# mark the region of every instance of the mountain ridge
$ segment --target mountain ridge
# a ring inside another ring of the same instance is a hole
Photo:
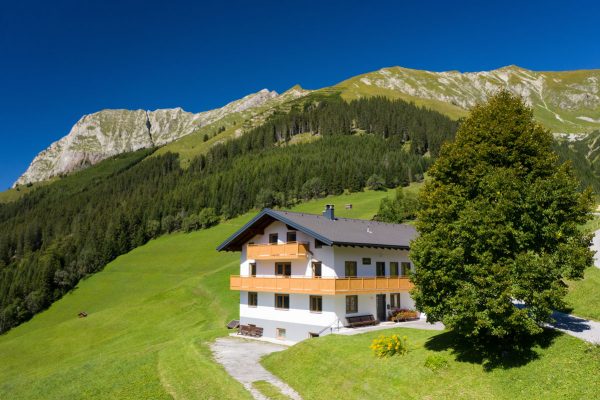
[[[180,108],[149,110],[104,110],[83,116],[65,137],[55,142],[36,156],[27,170],[12,187],[46,180],[81,169],[114,155],[142,148],[160,146],[175,142],[227,117],[237,115],[233,123],[217,127],[228,131],[223,139],[239,136],[262,121],[278,107],[313,92],[338,92],[347,101],[364,97],[381,96],[406,100],[442,113],[454,119],[464,117],[473,106],[484,101],[492,93],[505,89],[521,96],[532,109],[538,122],[557,134],[585,134],[600,129],[600,69],[586,69],[566,71],[533,71],[513,64],[492,70],[475,72],[446,71],[437,72],[393,66],[351,77],[334,85],[313,91],[295,85],[281,94],[265,89],[231,102],[220,108],[193,114]]]

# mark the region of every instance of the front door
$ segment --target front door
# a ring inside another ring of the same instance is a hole
[[[377,319],[380,321],[386,321],[386,295],[384,294],[378,294],[376,295],[376,299]]]

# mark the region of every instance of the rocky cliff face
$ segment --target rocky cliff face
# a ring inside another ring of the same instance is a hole
[[[496,70],[480,72],[462,73],[457,71],[439,72],[422,71],[398,67],[385,68],[378,71],[358,76],[336,85],[348,99],[368,95],[392,95],[410,100],[421,100],[422,104],[453,116],[460,116],[476,104],[485,100],[488,95],[502,89],[506,89],[523,97],[528,104],[533,107],[536,119],[554,132],[567,133],[584,133],[600,128],[600,70],[591,70],[552,72],[537,72],[514,66],[508,66]]]
[[[264,89],[260,91],[228,104],[221,108],[195,114],[187,112],[180,108],[150,111],[138,110],[105,110],[92,114],[83,116],[72,128],[68,135],[56,142],[36,156],[25,173],[15,182],[14,186],[41,181],[89,166],[109,157],[122,153],[169,143],[193,132],[200,127],[213,123],[232,113],[243,111],[260,106],[278,97],[277,92]]]

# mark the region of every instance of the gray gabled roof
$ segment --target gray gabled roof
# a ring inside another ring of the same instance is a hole
[[[324,216],[320,215],[268,209],[264,209],[249,222],[220,245],[216,250],[223,251],[241,251],[242,245],[258,234],[262,234],[265,228],[275,220],[283,222],[291,228],[302,232],[320,241],[326,245],[378,247],[383,248],[409,249],[410,241],[417,236],[416,230],[413,226],[405,224],[392,224],[366,220],[343,218],[336,218],[332,220]]]

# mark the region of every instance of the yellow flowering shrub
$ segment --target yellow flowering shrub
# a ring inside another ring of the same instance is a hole
[[[408,341],[406,336],[400,337],[396,334],[389,336],[382,335],[372,341],[370,347],[376,356],[380,358],[396,355],[405,355],[408,351]]]

